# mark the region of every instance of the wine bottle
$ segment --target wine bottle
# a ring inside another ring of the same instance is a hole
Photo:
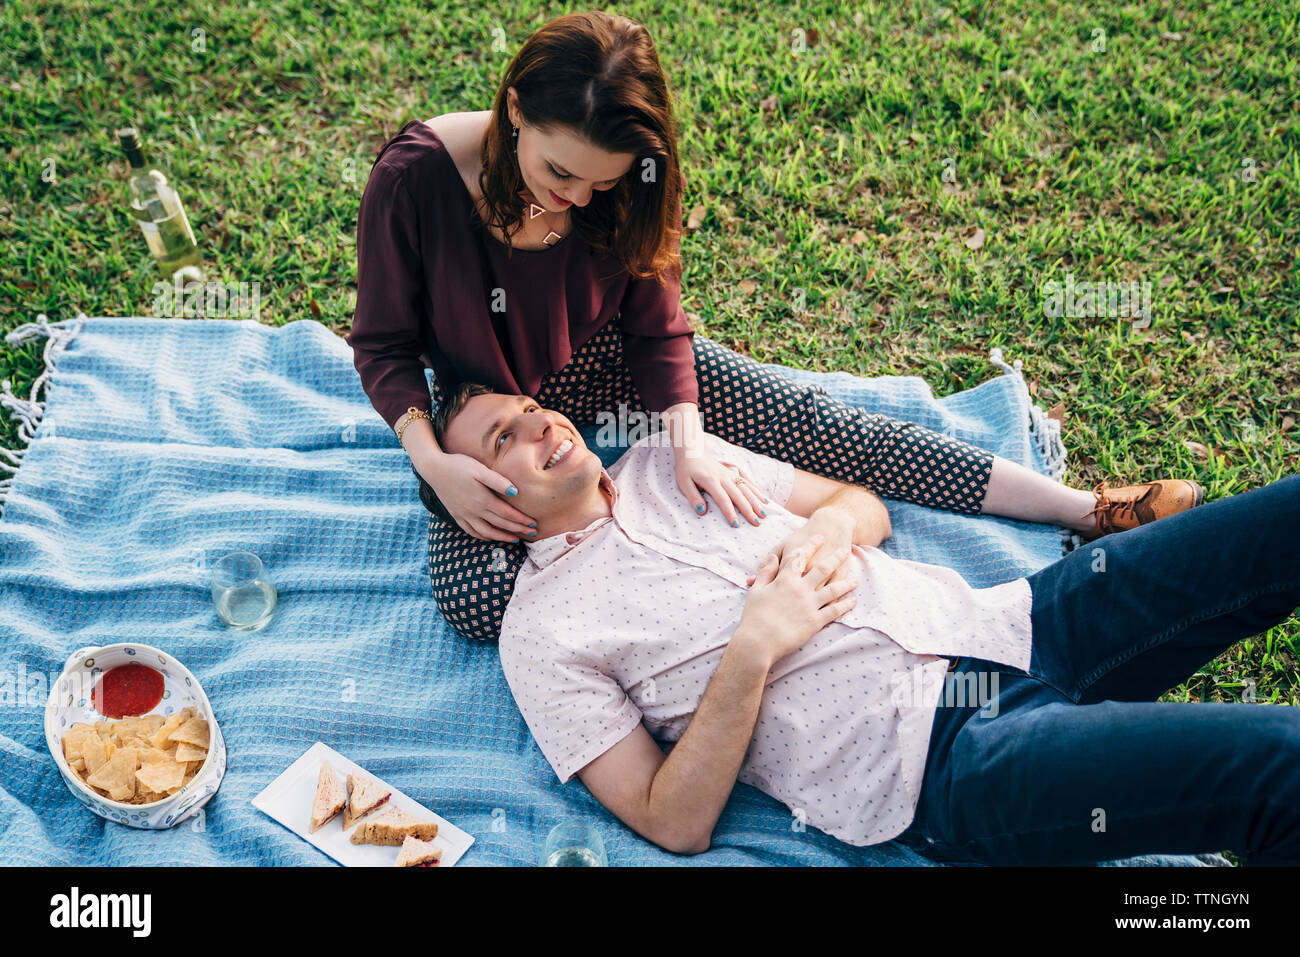
[[[142,229],[150,252],[157,262],[163,278],[170,279],[178,272],[183,280],[203,281],[202,260],[195,238],[176,190],[158,168],[149,168],[143,156],[139,135],[135,127],[125,127],[115,132],[131,167],[129,182],[131,201],[130,209]]]

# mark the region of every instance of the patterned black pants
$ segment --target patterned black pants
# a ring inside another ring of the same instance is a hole
[[[702,428],[734,444],[789,462],[800,469],[869,488],[880,496],[968,514],[980,513],[994,458],[992,453],[920,426],[852,408],[816,387],[804,387],[697,333],[693,340]],[[429,574],[436,603],[447,621],[466,638],[495,642],[499,636],[501,620],[527,549],[522,543],[478,540],[455,524],[433,513],[431,507],[428,541]],[[616,414],[622,402],[629,412],[647,412],[622,358],[622,336],[616,318],[576,351],[565,368],[544,378],[534,398],[542,407],[560,412],[576,424],[597,421],[598,413]],[[420,483],[420,499],[429,509],[433,491],[412,467]],[[434,378],[432,394],[435,411],[443,399],[441,386]]]

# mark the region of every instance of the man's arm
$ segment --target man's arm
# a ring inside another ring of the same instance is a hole
[[[826,510],[835,510],[834,518],[841,520],[846,517],[852,521],[852,542],[861,546],[877,546],[893,533],[888,512],[883,502],[872,492],[861,486],[841,482],[796,468],[791,492],[785,506],[788,511],[814,521],[826,520],[827,514],[815,519],[816,513]]]
[[[584,785],[604,806],[648,840],[676,853],[691,854],[707,851],[715,824],[733,789],[756,724],[763,689],[771,664],[758,642],[749,641],[739,628],[731,639],[693,717],[679,741],[667,757],[642,724],[628,736],[577,772]]]

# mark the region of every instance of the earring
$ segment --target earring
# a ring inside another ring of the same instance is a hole
[[[529,204],[529,220],[533,219],[547,211],[545,209],[530,201]],[[548,233],[547,237],[543,241],[544,245],[548,246],[560,238],[554,231]],[[514,148],[517,153],[517,143],[519,128],[512,126],[512,134],[514,142]],[[526,191],[520,191],[521,196],[525,195]]]

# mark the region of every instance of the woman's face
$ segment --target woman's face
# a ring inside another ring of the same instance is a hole
[[[517,156],[524,182],[538,204],[550,211],[561,212],[574,205],[583,207],[590,201],[593,191],[612,189],[630,170],[636,158],[633,153],[608,153],[568,133],[558,132],[550,134],[524,124],[518,108],[513,86],[508,93],[511,122],[520,129],[517,139]]]

